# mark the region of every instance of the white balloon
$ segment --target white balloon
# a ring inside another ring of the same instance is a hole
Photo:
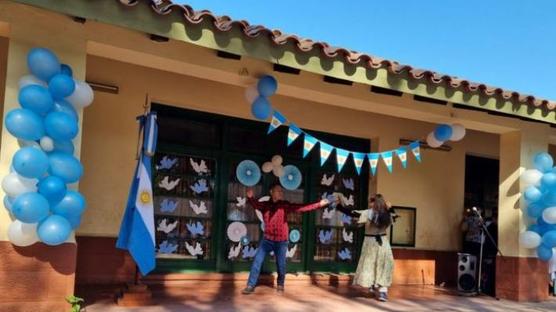
[[[280,165],[278,166],[274,166],[272,172],[273,170],[273,174],[277,177],[282,177],[284,174],[284,167]]]
[[[2,181],[2,188],[7,195],[14,198],[21,194],[28,192],[37,192],[37,187],[38,179],[30,179],[19,176],[17,173],[13,172],[4,177]]]
[[[14,245],[18,246],[23,247],[29,246],[39,241],[37,233],[37,223],[30,224],[28,223],[24,223],[18,220],[15,220],[9,225],[8,230],[8,238],[10,242]]]
[[[256,85],[251,85],[247,87],[245,91],[245,97],[248,103],[253,103],[254,101],[259,95],[258,89],[257,89]]]
[[[439,141],[434,137],[434,133],[432,132],[428,135],[426,140],[428,145],[433,148],[437,148],[441,146],[444,143],[440,141]]]
[[[531,185],[540,185],[540,184],[543,174],[542,172],[536,169],[529,169],[525,171],[521,174],[521,178],[522,182],[528,186]]]
[[[20,79],[18,84],[20,89],[24,88],[25,86],[32,85],[38,85],[42,86],[46,88],[48,87],[46,83],[32,75],[26,75],[21,78]]]
[[[44,152],[50,152],[54,150],[54,143],[53,139],[47,136],[45,136],[40,139],[40,146]]]
[[[550,224],[556,224],[556,207],[548,207],[543,210],[542,216],[544,221]]]
[[[272,172],[273,168],[273,164],[270,162],[265,162],[262,167],[262,171],[266,173],[268,173]]]
[[[531,231],[525,231],[521,233],[520,234],[519,241],[521,245],[525,248],[536,248],[540,245],[541,241],[541,237],[538,233]]]
[[[91,87],[85,82],[74,79],[75,83],[75,91],[69,96],[65,99],[72,104],[74,108],[78,110],[88,106],[91,104],[94,98],[94,93]]]
[[[452,130],[452,135],[450,139],[452,141],[457,141],[462,140],[466,133],[466,130],[464,126],[460,124],[453,124],[452,126],[451,124]]]
[[[283,158],[279,155],[274,155],[271,160],[272,164],[275,166],[281,166],[283,161]]]
[[[34,147],[39,149],[41,148],[39,144],[40,143],[38,143],[34,141],[30,141],[26,140],[18,139],[18,143],[19,147]]]

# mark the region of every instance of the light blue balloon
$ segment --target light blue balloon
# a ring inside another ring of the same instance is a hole
[[[42,119],[39,115],[28,109],[21,108],[23,109],[15,109],[11,111],[6,115],[5,122],[6,127],[10,134],[20,139],[30,141],[36,141],[43,137],[45,133],[44,125]]]
[[[83,173],[83,168],[79,160],[72,155],[66,153],[56,152],[52,152],[49,156],[49,161],[50,165],[49,170],[49,174],[51,175],[60,177],[66,184],[78,182],[81,177]]]
[[[28,192],[17,196],[12,206],[12,212],[16,218],[22,222],[27,223],[35,223],[39,222],[45,218],[49,215],[49,204],[47,200],[41,195],[35,192]]]
[[[73,155],[75,149],[73,144],[72,141],[54,141],[54,149],[53,151],[57,152],[66,153],[72,155]]]
[[[52,207],[52,211],[54,214],[62,216],[67,218],[77,216],[81,216],[86,208],[86,202],[84,197],[78,192],[72,190],[68,190],[62,200]]]
[[[267,97],[271,96],[276,93],[277,87],[277,83],[276,79],[272,76],[268,75],[264,75],[266,76],[261,77],[258,82],[257,85],[257,91],[258,89],[260,95]]]
[[[53,246],[61,244],[65,242],[69,238],[72,229],[70,224],[68,220],[63,217],[56,215],[51,215],[38,225],[37,233],[40,240],[45,244]]]
[[[528,225],[527,230],[530,231],[534,232],[540,235],[541,236],[542,236],[541,231],[542,231],[541,226],[540,226],[537,224],[533,224],[529,226]]]
[[[14,155],[13,160],[13,167],[16,172],[20,175],[27,178],[39,178],[43,176],[47,171],[49,166],[49,162],[48,155],[40,149],[32,147],[23,147],[17,151]]]
[[[54,102],[52,97],[48,89],[42,86],[38,85],[28,85],[19,90],[18,100],[20,104],[23,108],[29,109],[36,113],[41,115],[45,114],[53,108]]]
[[[434,131],[434,137],[439,141],[443,142],[449,140],[452,136],[453,130],[451,126],[446,124],[441,124],[436,127]]]
[[[553,160],[549,153],[543,152],[540,153],[537,153],[534,157],[534,164],[535,168],[542,172],[547,172],[552,171],[553,167]]]
[[[537,257],[543,261],[548,261],[552,258],[553,254],[552,248],[550,248],[541,244],[541,245],[537,247]]]
[[[545,206],[541,203],[532,203],[527,206],[527,213],[529,217],[533,218],[537,218],[542,216],[542,213],[546,206]]]
[[[14,198],[10,197],[6,195],[5,194],[3,201],[4,206],[9,213],[13,212],[12,211],[12,209]]]
[[[252,104],[251,109],[252,115],[256,118],[260,120],[265,120],[269,118],[272,112],[272,108],[267,98],[266,98],[262,96],[258,96]]]
[[[544,173],[541,179],[541,185],[547,190],[551,190],[555,188],[556,186],[556,173],[550,172]]]
[[[550,190],[543,195],[542,202],[546,207],[555,206],[556,206],[556,191],[554,190]]]
[[[542,244],[547,247],[552,248],[556,247],[556,230],[550,230],[543,234],[542,239]]]
[[[46,117],[44,121],[46,131],[47,135],[55,140],[63,141],[71,140],[77,136],[79,130],[77,122],[75,118],[70,115],[66,113],[58,112],[50,112]]]
[[[60,73],[52,77],[49,82],[48,86],[51,94],[54,99],[62,99],[70,95],[74,92],[75,88],[75,83],[73,79],[69,76],[65,74]]]
[[[541,191],[537,188],[534,186],[530,186],[526,188],[524,194],[524,198],[530,203],[536,202],[540,200],[541,199],[543,195]]]
[[[48,176],[40,181],[38,184],[38,192],[42,195],[49,201],[51,205],[59,203],[63,199],[66,194],[67,188],[65,182],[60,177],[54,176]]]
[[[58,58],[51,50],[44,48],[34,48],[30,50],[27,56],[27,62],[30,72],[37,77],[43,81],[47,82],[55,75],[59,73],[61,69],[61,65]]]
[[[61,74],[64,74],[70,77],[74,76],[73,75],[73,72],[71,67],[69,65],[65,64],[61,64]]]
[[[78,216],[70,216],[66,217],[66,218],[70,224],[70,226],[73,228],[71,229],[75,229],[79,227],[82,219],[82,216],[80,215]]]
[[[70,115],[77,121],[78,119],[78,115],[74,107],[68,102],[64,100],[56,100],[54,103],[52,110],[56,112],[59,112],[66,113]]]

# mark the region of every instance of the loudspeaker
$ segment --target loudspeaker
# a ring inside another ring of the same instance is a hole
[[[473,255],[465,253],[458,253],[458,277],[457,286],[459,294],[474,294],[477,289],[477,257]]]

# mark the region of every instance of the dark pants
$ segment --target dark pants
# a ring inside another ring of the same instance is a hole
[[[278,277],[277,282],[278,285],[283,286],[284,285],[286,270],[286,256],[288,248],[288,241],[282,241],[280,242],[263,239],[260,243],[251,268],[248,281],[248,286],[255,287],[257,283],[260,274],[261,268],[268,253],[274,251],[276,259]]]

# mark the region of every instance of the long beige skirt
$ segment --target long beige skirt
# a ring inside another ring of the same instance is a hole
[[[370,237],[366,236],[363,243],[362,248],[361,255],[355,275],[353,284],[367,288],[374,286],[388,287],[391,285],[394,266],[394,260],[391,248],[387,236],[382,237],[382,247],[377,243],[374,237]]]

